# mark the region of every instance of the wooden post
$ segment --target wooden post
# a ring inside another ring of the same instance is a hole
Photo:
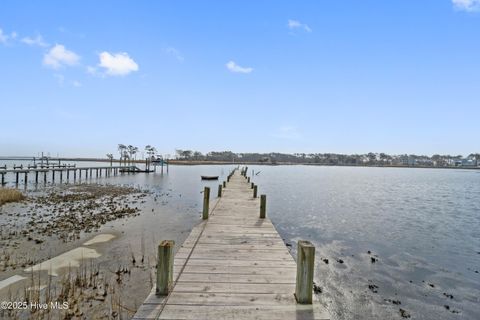
[[[251,185],[251,189],[255,188],[254,187],[254,183],[252,181]]]
[[[52,182],[56,181],[55,180],[55,169],[53,169],[52,172]]]
[[[226,181],[223,181],[223,188],[226,188]]]
[[[163,240],[158,247],[157,268],[157,276],[156,291],[156,295],[168,295],[169,292],[173,284],[173,270],[174,260],[173,251],[175,242],[172,240]]]
[[[5,174],[4,173],[0,174],[2,175],[1,182],[2,185],[6,184],[5,183],[5,177],[4,179]]]
[[[60,184],[62,182],[63,176],[63,170],[60,170]]]
[[[44,171],[44,184],[48,183],[47,182],[47,171]]]
[[[209,211],[209,205],[210,193],[210,189],[209,187],[205,187],[204,190],[204,194],[203,211],[203,217],[202,215],[203,220],[204,220],[208,219]]]
[[[24,184],[26,185],[27,184],[27,180],[28,172],[25,172],[24,175]]]
[[[248,177],[247,180],[248,183],[250,183],[250,177]]]
[[[254,185],[253,192],[253,198],[257,198],[257,196],[258,186],[256,185]]]
[[[221,197],[222,195],[222,185],[218,185],[218,195],[216,196]]]
[[[35,183],[38,184],[38,171],[35,171]]]
[[[266,195],[261,195],[260,212],[260,218],[264,219],[266,216]]]
[[[297,263],[296,286],[295,296],[298,304],[312,304],[313,281],[314,271],[315,248],[309,241],[299,240],[297,248]]]
[[[16,184],[20,183],[19,182],[19,174],[20,173],[16,172]]]
[[[76,172],[77,172],[75,168],[73,172],[74,172],[74,181],[76,181]]]

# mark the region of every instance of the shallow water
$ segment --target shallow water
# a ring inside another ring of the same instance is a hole
[[[256,172],[262,172],[252,180],[260,185],[260,192],[268,195],[268,214],[283,237],[288,241],[303,239],[311,240],[316,245],[316,282],[324,289],[320,299],[330,308],[333,318],[344,319],[400,318],[399,308],[405,309],[414,319],[478,319],[480,315],[480,274],[476,273],[480,268],[480,171],[462,170],[389,168],[287,166],[266,167],[250,166]],[[371,284],[378,285],[377,293],[372,292],[369,288]],[[376,263],[370,262],[374,255],[379,256]],[[321,258],[329,258],[329,265],[322,262]],[[386,299],[401,301],[399,306]],[[344,263],[338,263],[336,259],[342,259]],[[454,295],[452,299],[443,294]]]
[[[268,194],[267,212],[285,241],[291,243],[301,239],[311,240],[316,245],[316,281],[324,290],[319,299],[330,311],[333,319],[400,319],[400,307],[409,313],[413,319],[478,319],[480,312],[480,274],[475,272],[480,270],[480,171],[467,170],[299,166],[250,166],[249,172],[261,172],[251,180],[259,185],[259,194]],[[154,203],[146,203],[141,215],[125,222],[121,220],[107,224],[103,230],[122,230],[109,245],[108,257],[124,255],[130,245],[138,248],[143,237],[154,256],[154,245],[160,238],[173,237],[179,242],[188,235],[188,230],[200,220],[203,186],[212,187],[212,198],[216,197],[216,188],[221,181],[202,182],[199,175],[219,175],[224,178],[232,166],[170,166],[169,174],[138,174],[96,179],[91,182],[137,185],[151,190],[156,194],[164,196]],[[372,264],[372,257],[379,260]],[[329,263],[324,263],[321,259],[328,259]]]

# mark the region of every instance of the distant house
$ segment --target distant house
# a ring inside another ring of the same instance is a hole
[[[464,159],[461,159],[460,161],[461,163],[459,164],[463,167],[475,167],[477,166],[477,162],[475,158],[468,158]]]

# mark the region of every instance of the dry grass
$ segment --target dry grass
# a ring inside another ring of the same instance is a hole
[[[22,192],[19,191],[14,189],[4,188],[0,188],[0,206],[6,203],[11,202],[17,202],[25,199],[25,197]]]

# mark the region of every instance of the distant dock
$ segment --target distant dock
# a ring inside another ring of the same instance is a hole
[[[218,193],[210,211],[210,189],[206,187],[204,193],[203,221],[194,228],[173,259],[173,241],[163,241],[159,246],[157,266],[157,285],[137,311],[133,319],[205,319],[329,319],[329,315],[324,308],[313,300],[314,246],[306,241],[299,241],[297,263],[296,263],[270,220],[266,216],[266,195],[257,196],[258,188],[246,178],[246,169],[240,173],[236,171],[228,176],[228,180],[218,186]]]
[[[18,184],[22,181],[26,186],[29,180],[29,176],[36,183],[47,183],[47,178],[49,178],[52,183],[56,182],[73,181],[81,181],[82,177],[85,179],[96,177],[96,178],[104,176],[106,177],[118,175],[120,173],[127,173],[148,172],[135,166],[105,166],[83,167],[77,167],[73,165],[51,165],[47,166],[14,166],[14,169],[6,169],[6,167],[0,167],[0,182],[2,186],[6,183],[5,176],[8,174],[13,174],[15,178],[15,184]]]

